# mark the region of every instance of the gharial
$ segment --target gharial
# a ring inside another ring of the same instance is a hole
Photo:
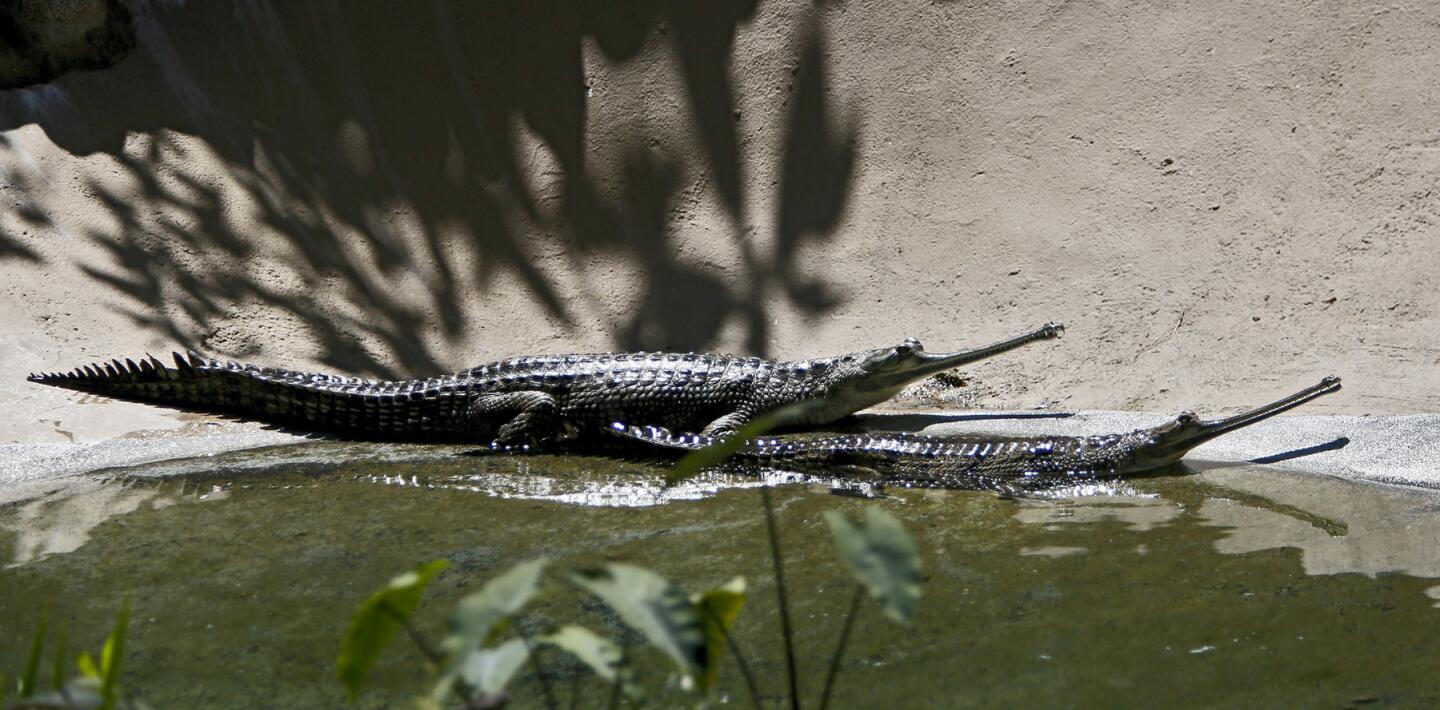
[[[29,381],[115,398],[262,421],[295,429],[362,439],[496,444],[504,446],[529,446],[604,430],[614,421],[631,421],[722,437],[763,413],[798,402],[815,402],[795,424],[823,425],[888,399],[904,387],[925,377],[1062,334],[1062,324],[1052,322],[1037,330],[974,350],[941,354],[928,354],[914,337],[895,346],[818,359],[790,361],[693,353],[611,353],[523,357],[487,364],[445,377],[399,381],[379,381],[262,367],[175,354],[173,368],[152,357],[29,376]]]
[[[1201,421],[1192,411],[1164,424],[1120,434],[1075,437],[1061,436],[1005,437],[971,435],[943,437],[895,432],[771,436],[745,440],[732,456],[738,462],[842,478],[849,482],[911,486],[1011,490],[1075,480],[1126,476],[1153,471],[1177,462],[1191,449],[1211,439],[1268,418],[1340,389],[1341,378],[1330,376],[1311,387],[1242,414],[1211,421]],[[717,437],[697,434],[677,434],[660,427],[628,425],[616,422],[611,433],[622,438],[639,441],[658,450],[680,453],[716,445]]]

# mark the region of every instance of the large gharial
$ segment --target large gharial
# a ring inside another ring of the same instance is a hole
[[[1341,379],[1333,376],[1291,395],[1243,414],[1205,422],[1189,411],[1164,424],[1120,434],[1076,437],[1057,436],[1005,437],[972,435],[949,437],[893,432],[760,437],[744,441],[733,456],[738,462],[828,476],[839,475],[856,482],[910,486],[1012,490],[1059,482],[1133,475],[1154,471],[1179,461],[1190,450],[1216,437],[1276,415],[1341,388]],[[676,434],[660,427],[628,425],[616,422],[611,433],[621,438],[640,441],[658,451],[680,453],[715,445],[718,438],[701,434]]]
[[[907,385],[934,374],[1062,334],[1063,325],[1052,323],[1032,332],[970,351],[930,355],[914,337],[895,346],[818,359],[779,362],[760,358],[688,353],[612,353],[523,357],[482,365],[447,377],[387,382],[246,365],[175,354],[173,368],[153,358],[82,367],[65,373],[32,374],[29,381],[115,398],[252,419],[300,430],[335,434],[351,438],[408,441],[444,441],[526,447],[604,430],[613,421],[629,421],[723,436],[765,412],[800,402],[816,402],[795,425],[823,425],[890,398]]]

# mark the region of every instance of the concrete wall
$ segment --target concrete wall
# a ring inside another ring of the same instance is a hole
[[[888,344],[916,334],[933,350],[978,344],[1058,319],[1071,326],[1066,339],[971,369],[984,404],[1216,411],[1270,399],[1335,372],[1348,388],[1316,408],[1362,412],[1435,411],[1440,404],[1437,268],[1440,166],[1440,4],[1417,0],[1380,6],[1340,2],[838,2],[492,1],[488,2],[128,2],[137,48],[116,66],[0,93],[0,398],[0,441],[96,436],[179,421],[126,405],[123,418],[18,380],[25,372],[184,346],[231,358],[383,376],[428,375],[520,353],[613,349],[719,349],[797,358]]]

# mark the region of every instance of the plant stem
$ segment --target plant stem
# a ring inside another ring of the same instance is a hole
[[[738,644],[723,624],[716,623],[716,627],[726,642],[727,646],[734,658],[745,682],[755,707],[760,709],[761,703],[757,685],[751,672],[747,661]],[[719,621],[704,605],[700,605],[701,612],[712,621]]]
[[[842,658],[846,649],[849,635],[863,599],[863,586],[856,584],[850,607],[843,623],[840,639],[831,660],[820,702],[820,710],[824,710],[828,705],[835,679],[837,678]]]
[[[787,678],[789,687],[790,707],[794,710],[799,710],[798,681],[792,635],[783,570],[783,557],[781,551],[769,485],[762,485],[760,489],[763,504],[774,571],[786,661]]]
[[[381,601],[381,607],[397,621],[401,624],[413,642],[421,652],[432,663],[439,665],[444,659],[443,655],[412,625],[407,617],[396,610],[386,601]]]
[[[65,668],[69,658],[67,646],[67,640],[69,624],[68,622],[63,625],[57,625],[57,635],[52,667],[52,685],[55,690],[63,690],[65,682]]]
[[[612,685],[611,695],[608,706],[610,710],[615,710],[619,705],[622,677],[621,670],[627,666],[628,662],[628,646],[622,643],[620,661],[616,667],[615,679]]]
[[[404,622],[404,627],[412,640],[425,656],[433,663],[438,665],[443,662],[443,655],[432,646],[428,640],[416,629],[407,621]]]
[[[24,671],[19,680],[18,697],[23,698],[36,694],[36,680],[38,676],[43,648],[48,629],[49,614],[49,605],[42,608],[39,618],[39,622],[33,638],[27,663]]]
[[[537,650],[527,634],[521,633],[520,637],[527,648],[527,654],[533,671],[536,675],[544,697],[547,709],[557,710],[558,704],[552,692],[548,678],[539,664]]]

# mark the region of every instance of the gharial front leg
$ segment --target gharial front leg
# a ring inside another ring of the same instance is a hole
[[[481,395],[474,399],[467,410],[472,429],[483,440],[491,430],[495,432],[492,444],[503,447],[526,446],[554,440],[563,428],[558,404],[551,394],[539,391],[521,391],[515,392]],[[495,429],[494,422],[505,422]]]
[[[733,434],[742,426],[750,422],[753,417],[748,412],[740,411],[729,413],[717,418],[708,424],[700,433],[705,436],[720,438],[725,438]]]

